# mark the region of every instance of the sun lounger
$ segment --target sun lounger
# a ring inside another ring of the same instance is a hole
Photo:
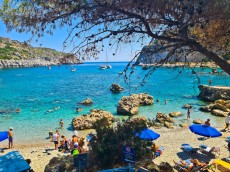
[[[182,165],[182,163],[183,162],[179,161],[176,163],[175,164],[174,168],[178,170],[179,171],[185,171],[188,167],[188,165],[192,163],[190,159],[185,159],[187,160],[182,160],[186,162],[186,165]]]
[[[199,149],[201,153],[205,153],[204,154],[212,156],[217,157],[220,155],[220,147],[209,147],[206,145],[201,145],[203,144],[199,145],[199,148],[201,149]]]
[[[230,163],[217,159],[215,160],[214,161],[215,170],[220,170],[222,172],[229,172],[230,170]]]
[[[196,152],[200,149],[197,148],[194,148],[188,144],[186,143],[187,144],[182,144],[181,147],[182,150],[189,154],[198,153]]]
[[[230,163],[230,157],[228,157],[226,158],[221,159],[226,162]]]
[[[186,164],[184,164],[180,161],[175,164],[174,168],[178,170],[179,171],[187,171],[189,166],[191,166],[191,164],[193,165],[190,172],[196,172],[203,168],[202,166],[198,165],[197,165],[192,164],[191,160],[192,159],[185,159],[187,160],[182,160],[186,162]]]

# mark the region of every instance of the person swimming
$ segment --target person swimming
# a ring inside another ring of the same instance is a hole
[[[82,108],[76,108],[77,113],[78,112],[82,111]]]
[[[17,113],[21,112],[21,110],[22,109],[18,108],[16,110]]]

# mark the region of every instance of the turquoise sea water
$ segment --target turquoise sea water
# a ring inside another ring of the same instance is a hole
[[[110,63],[113,69],[102,70],[98,70],[99,63],[85,63],[85,64],[73,66],[52,66],[51,71],[44,67],[25,68],[9,69],[0,69],[0,131],[8,130],[9,127],[13,127],[16,141],[28,143],[32,141],[45,141],[49,131],[57,129],[60,118],[65,121],[64,129],[61,130],[61,134],[72,135],[71,121],[73,117],[84,114],[88,114],[91,108],[98,108],[106,110],[116,115],[116,107],[119,100],[122,96],[126,96],[132,93],[146,92],[153,96],[155,100],[159,98],[160,102],[153,105],[139,108],[139,115],[143,115],[153,119],[157,112],[168,113],[174,111],[181,111],[184,115],[176,120],[179,121],[186,121],[186,110],[181,107],[187,103],[193,105],[191,116],[192,119],[200,118],[203,119],[211,118],[212,125],[218,125],[223,123],[224,119],[213,116],[207,113],[199,112],[199,107],[207,103],[197,99],[198,91],[198,79],[201,84],[207,84],[211,77],[214,85],[230,86],[230,77],[226,74],[213,75],[209,74],[210,69],[206,69],[196,68],[199,78],[191,73],[191,69],[159,68],[151,75],[144,86],[137,88],[138,84],[143,76],[148,71],[142,71],[140,67],[137,67],[134,74],[130,78],[130,84],[125,83],[123,77],[118,77],[118,73],[123,71],[127,63]],[[79,113],[75,112],[76,107],[82,107],[77,103],[82,101],[87,97],[92,98],[94,105],[87,107],[83,107],[83,111]],[[112,94],[109,89],[113,82],[118,83],[124,87],[125,91],[119,94]],[[50,112],[46,111],[60,106],[60,109]],[[15,110],[20,106],[21,112],[16,114]],[[71,72],[70,67],[75,67],[77,71]],[[165,106],[164,100],[169,101]]]

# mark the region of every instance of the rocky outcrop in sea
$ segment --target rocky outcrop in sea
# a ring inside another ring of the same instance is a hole
[[[80,104],[88,106],[92,104],[93,104],[93,102],[90,98],[86,98],[84,101],[80,102]]]
[[[118,84],[114,83],[113,83],[110,88],[110,90],[114,93],[118,93],[124,90],[125,89]]]
[[[83,115],[72,119],[72,124],[73,128],[77,130],[92,129],[95,122],[103,118],[107,118],[109,125],[113,123],[114,119],[114,117],[110,112],[99,109],[92,109],[90,112],[90,114],[83,114]]]
[[[123,96],[120,100],[117,107],[117,114],[130,115],[134,115],[138,113],[138,107],[141,106],[152,105],[154,102],[153,96],[149,95],[146,93],[141,93],[139,94],[133,94],[130,96]]]
[[[226,117],[230,111],[230,100],[226,100],[218,99],[220,100],[216,100],[215,102],[210,104],[206,106],[201,107],[200,110],[204,112],[211,112],[211,114],[217,116],[222,117]]]
[[[213,102],[219,99],[228,100],[230,100],[230,87],[216,86],[200,85],[198,87],[200,91],[200,92],[198,96],[200,98],[204,100]]]

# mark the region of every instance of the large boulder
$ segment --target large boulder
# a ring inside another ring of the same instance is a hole
[[[222,111],[223,110],[213,109],[211,112],[211,114],[216,115],[214,116],[224,117],[228,116],[228,112]]]
[[[174,121],[175,120],[170,117],[162,113],[158,112],[156,116],[156,121],[162,123],[168,122],[173,123]]]
[[[207,101],[211,101],[213,102],[219,99],[228,100],[230,100],[230,87],[215,86],[199,85],[198,87],[200,90],[200,92],[198,96],[200,98]]]
[[[215,103],[214,107],[212,108],[217,109],[224,111],[224,112],[228,112],[230,110],[224,105],[226,104],[223,104]]]
[[[113,83],[110,88],[111,91],[115,93],[118,93],[124,90],[125,89],[118,84],[114,83]]]
[[[181,126],[179,127],[186,128],[190,126],[190,124],[186,123],[182,123],[178,125]]]
[[[92,109],[90,114],[85,114],[72,119],[72,125],[74,129],[78,130],[91,129],[93,128],[93,124],[98,120],[102,119],[103,118],[107,118],[108,122],[108,125],[111,125],[113,123],[114,119],[114,117],[110,112],[99,109]]]
[[[136,125],[143,124],[141,123],[146,123],[147,122],[147,118],[143,116],[138,116],[140,117],[132,117],[128,120],[125,122],[130,123],[132,123]]]
[[[192,108],[192,106],[188,104],[185,104],[183,107],[183,108],[190,109]]]
[[[206,112],[211,112],[213,108],[215,105],[213,104],[211,104],[206,106],[200,107],[200,109],[201,111]]]
[[[220,99],[217,100],[213,103],[207,106],[201,107],[200,110],[206,112],[212,112],[210,113],[216,116],[225,117],[227,116],[228,112],[230,112],[230,105],[229,107],[230,103],[229,103],[230,101],[229,100],[225,100],[227,101]]]
[[[139,94],[133,94],[130,96],[123,96],[120,100],[117,107],[117,114],[130,115],[134,115],[138,113],[138,107],[142,105],[152,105],[154,102],[153,97],[149,95],[146,93],[141,93]]]
[[[170,112],[169,115],[171,117],[178,117],[182,115],[182,113],[180,112]]]
[[[164,125],[166,128],[170,128],[170,129],[174,128],[172,124],[173,123],[165,122],[164,121]]]
[[[80,102],[80,104],[85,105],[89,105],[93,104],[93,102],[90,98],[86,98],[84,101]]]
[[[197,124],[204,124],[204,121],[200,119],[196,119],[192,121],[194,122],[192,123]]]
[[[46,166],[44,171],[46,172],[50,172],[67,171],[72,171],[74,168],[73,160],[73,156],[71,155],[66,155],[68,156],[57,157],[53,157],[50,161]]]

